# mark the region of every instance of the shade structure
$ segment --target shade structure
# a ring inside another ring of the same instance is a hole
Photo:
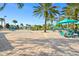
[[[75,23],[77,22],[77,20],[69,19],[65,19],[61,21],[56,24],[64,24]]]
[[[79,24],[79,21],[75,23],[75,24]]]

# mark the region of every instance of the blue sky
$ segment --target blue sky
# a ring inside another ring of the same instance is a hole
[[[18,21],[18,24],[22,23],[25,24],[29,24],[33,25],[38,24],[36,25],[41,24],[41,25],[44,24],[44,20],[41,16],[41,18],[34,16],[33,15],[33,6],[36,6],[38,4],[30,3],[26,3],[22,9],[18,9],[16,5],[17,4],[7,4],[7,5],[3,11],[0,11],[0,17],[8,16],[4,19],[6,19],[6,23],[14,24],[12,23],[12,19],[13,21],[14,19]],[[54,5],[59,6],[61,7],[57,9],[59,10],[63,10],[61,9],[67,5],[64,3],[56,3]]]

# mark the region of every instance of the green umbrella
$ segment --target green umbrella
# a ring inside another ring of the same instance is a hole
[[[75,24],[79,24],[79,21],[75,23]]]
[[[65,19],[61,21],[56,24],[66,24],[73,23],[77,22],[77,20],[69,19]]]
[[[79,22],[77,20],[69,19],[65,18],[64,20],[58,22],[57,24],[61,24],[64,25],[62,24],[67,25],[67,29],[68,28],[68,24]]]

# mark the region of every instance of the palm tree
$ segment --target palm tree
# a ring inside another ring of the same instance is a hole
[[[74,19],[78,20],[79,8],[79,3],[69,3],[67,4],[70,9],[71,9],[73,13],[72,14],[74,18]]]
[[[23,26],[24,26],[22,22],[20,25]]]
[[[65,11],[68,17],[73,19],[78,20],[79,8],[79,3],[67,3],[67,7],[64,9],[67,11]],[[73,24],[74,25],[77,27],[77,25]]]
[[[54,15],[52,18],[51,16],[49,21],[51,22],[50,26],[52,27],[53,26],[53,22],[55,19]]]
[[[68,6],[66,7],[64,7],[61,12],[62,12],[62,15],[65,15],[66,18],[71,18],[72,14],[72,9]]]
[[[3,3],[3,5],[0,5],[0,11],[1,11],[5,8],[8,3]],[[19,9],[20,9],[25,5],[22,3],[18,3],[16,4]]]
[[[46,31],[47,27],[46,29],[47,24],[47,20],[48,22],[50,15],[52,18],[54,14],[55,16],[58,12],[59,11],[54,8],[58,8],[56,6],[52,6],[52,3],[42,3],[38,4],[38,6],[34,6],[34,12],[33,10],[34,15],[42,17],[40,16],[43,16],[45,20],[44,32],[46,32]]]
[[[27,24],[26,25],[26,29],[31,29],[31,25]]]
[[[16,27],[17,20],[13,20],[13,22],[15,25]]]
[[[24,28],[24,26],[22,22],[20,25],[23,30]]]

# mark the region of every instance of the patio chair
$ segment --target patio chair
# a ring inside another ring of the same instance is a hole
[[[78,38],[79,36],[79,31],[74,32],[77,34],[78,34]]]
[[[68,31],[67,29],[66,37],[70,37],[68,38],[73,37],[74,37],[74,32],[75,34],[74,30],[70,29]]]

